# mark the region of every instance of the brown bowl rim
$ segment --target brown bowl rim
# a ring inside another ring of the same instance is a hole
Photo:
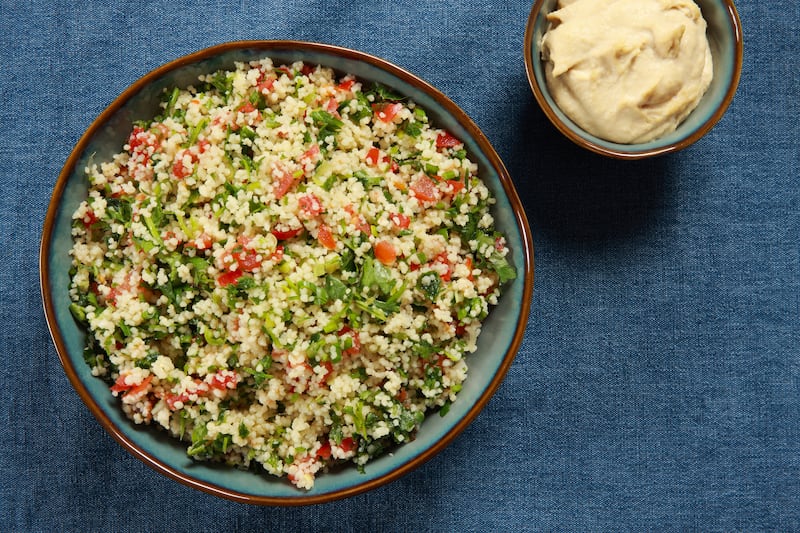
[[[507,169],[489,141],[472,119],[443,93],[412,73],[385,60],[367,53],[329,44],[291,40],[240,40],[218,44],[175,59],[145,74],[126,89],[92,122],[72,150],[56,181],[44,221],[39,256],[40,286],[47,325],[61,363],[69,380],[83,401],[105,430],[127,451],[158,472],[185,485],[216,496],[239,502],[258,505],[291,506],[319,504],[354,496],[379,487],[406,475],[442,451],[469,425],[494,394],[506,375],[521,345],[529,315],[534,279],[534,254],[532,236],[525,211]],[[524,271],[522,305],[513,338],[494,377],[484,392],[461,420],[430,448],[384,475],[349,487],[318,495],[292,497],[255,495],[243,493],[200,480],[176,470],[138,447],[104,414],[79,378],[68,355],[67,349],[56,319],[49,278],[50,272],[49,255],[54,227],[63,193],[69,178],[88,143],[107,120],[144,87],[168,72],[222,53],[247,48],[268,51],[275,49],[292,49],[325,53],[367,63],[386,71],[431,96],[469,132],[495,169],[514,213],[514,217],[522,237],[524,264],[520,265]]]
[[[733,0],[720,0],[724,5],[735,39],[733,75],[723,100],[713,114],[698,128],[690,135],[669,145],[642,150],[617,150],[600,145],[579,135],[559,118],[544,96],[535,76],[533,61],[533,37],[536,20],[546,0],[536,0],[531,9],[525,28],[523,54],[527,78],[536,100],[549,120],[560,132],[577,145],[604,156],[624,160],[636,160],[671,153],[684,149],[697,141],[713,128],[726,112],[734,97],[740,80],[743,60],[743,36],[741,22]]]

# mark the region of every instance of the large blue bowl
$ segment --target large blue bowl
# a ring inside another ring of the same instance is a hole
[[[216,495],[249,503],[279,505],[295,505],[324,502],[367,491],[397,478],[424,463],[454,439],[481,410],[502,381],[520,345],[528,316],[534,276],[532,240],[526,217],[507,170],[485,136],[460,108],[430,85],[402,69],[376,57],[334,46],[290,41],[247,41],[222,44],[181,58],[152,71],[129,87],[94,121],[72,151],[56,183],[44,224],[40,255],[40,281],[46,317],[61,363],[78,394],[105,428],[123,447],[158,471],[185,484]],[[301,61],[330,67],[341,73],[351,73],[366,81],[380,82],[409,97],[425,108],[435,125],[447,129],[464,141],[471,158],[480,166],[480,175],[498,200],[493,212],[498,229],[508,237],[511,262],[518,271],[517,279],[508,284],[500,304],[490,313],[478,342],[478,350],[468,358],[471,373],[446,417],[432,416],[424,422],[415,440],[369,462],[363,474],[348,466],[320,475],[311,491],[300,491],[282,479],[214,464],[194,462],[185,454],[185,445],[156,429],[135,425],[125,417],[106,383],[92,375],[82,356],[84,333],[69,313],[69,279],[71,239],[71,215],[88,193],[84,170],[90,156],[100,162],[120,151],[135,121],[155,117],[163,88],[193,84],[199,75],[234,66],[234,62],[254,60],[267,56],[277,64]]]

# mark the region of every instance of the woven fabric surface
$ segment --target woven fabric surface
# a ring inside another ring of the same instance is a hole
[[[0,531],[301,531],[800,530],[800,61],[800,4],[795,0],[737,3],[745,34],[744,66],[738,93],[723,120],[700,141],[678,154],[637,162],[619,162],[581,151],[553,128],[535,102],[526,79],[522,57],[524,25],[532,2],[515,0],[462,2],[315,0],[187,2],[1,1],[0,6],[0,299]],[[455,101],[483,130],[509,169],[530,218],[536,252],[536,284],[526,336],[508,376],[482,413],[448,448],[414,472],[377,490],[333,503],[302,508],[260,508],[223,500],[181,485],[157,473],[122,449],[100,426],[67,381],[47,331],[38,284],[38,248],[44,216],[58,172],[83,131],[118,94],[145,73],[177,57],[222,42],[242,39],[294,39],[336,44],[380,56],[422,77]]]

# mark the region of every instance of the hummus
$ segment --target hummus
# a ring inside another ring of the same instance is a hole
[[[706,23],[697,5],[691,0],[558,0],[558,9],[547,16],[550,26],[543,38],[541,47],[548,87],[559,108],[578,125],[595,136],[614,142],[627,144],[647,142],[675,130],[697,105],[710,84],[712,77],[712,60],[706,33]]]

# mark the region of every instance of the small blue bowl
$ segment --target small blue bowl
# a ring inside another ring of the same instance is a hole
[[[557,0],[536,0],[528,18],[524,41],[524,58],[528,80],[535,97],[545,114],[561,133],[580,146],[597,153],[619,159],[639,159],[678,151],[694,143],[709,131],[721,118],[729,106],[737,89],[742,67],[743,49],[743,39],[740,19],[732,0],[695,0],[707,23],[707,31],[713,62],[713,79],[709,88],[694,111],[671,133],[649,142],[636,144],[623,144],[607,141],[590,134],[577,125],[562,112],[550,94],[540,53],[541,40],[548,28],[547,14],[556,9]]]
[[[45,219],[40,252],[40,280],[46,319],[63,368],[79,395],[107,431],[128,451],[158,471],[187,485],[212,494],[247,503],[271,505],[298,505],[325,502],[370,490],[395,479],[421,465],[449,444],[477,415],[501,383],[521,343],[527,321],[532,293],[534,272],[532,239],[526,216],[507,170],[487,139],[463,111],[436,89],[408,72],[381,59],[355,51],[328,45],[290,41],[245,41],[223,44],[182,57],[149,73],[125,90],[91,125],[71,153],[57,181]],[[121,149],[135,121],[156,116],[161,93],[165,87],[184,87],[195,82],[199,75],[234,66],[234,62],[254,60],[270,56],[276,64],[301,61],[330,67],[341,73],[352,73],[364,81],[379,82],[407,96],[425,108],[434,123],[462,139],[472,159],[480,166],[480,175],[498,201],[493,212],[498,229],[506,235],[511,252],[509,257],[519,277],[508,284],[500,302],[487,319],[475,353],[468,356],[470,374],[446,417],[431,416],[423,422],[416,439],[368,463],[363,474],[348,465],[318,476],[312,491],[300,491],[282,479],[209,463],[196,463],[186,456],[185,445],[154,428],[137,426],[127,419],[104,381],[93,376],[83,358],[84,333],[69,313],[69,280],[72,213],[87,195],[87,183],[83,171],[90,156],[103,161]]]

